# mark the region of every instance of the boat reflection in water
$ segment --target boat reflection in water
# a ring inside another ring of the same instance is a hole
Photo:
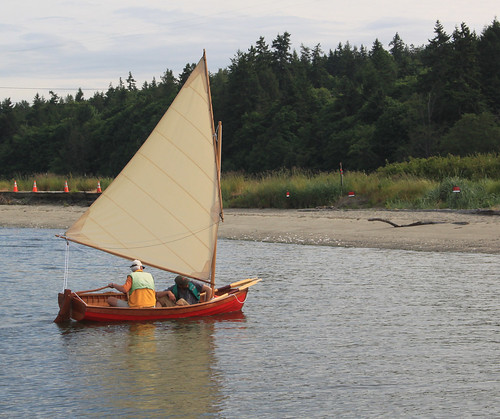
[[[214,348],[215,333],[218,327],[241,328],[246,319],[242,312],[229,314],[199,319],[184,319],[167,322],[114,324],[88,324],[74,323],[65,328],[61,327],[69,359],[77,372],[75,379],[82,381],[79,397],[89,399],[87,414],[94,412],[113,412],[113,416],[125,415],[142,416],[164,416],[177,415],[193,417],[217,415],[223,397],[220,391],[221,379]]]

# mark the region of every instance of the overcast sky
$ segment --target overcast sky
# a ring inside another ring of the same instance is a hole
[[[463,21],[478,34],[500,14],[500,1],[496,0],[233,0],[197,1],[137,0],[0,0],[0,100],[10,97],[13,103],[25,99],[32,104],[36,92],[48,99],[50,89],[62,97],[75,94],[79,87],[83,89],[85,98],[90,98],[95,90],[106,91],[110,84],[116,86],[120,77],[125,81],[130,70],[140,88],[145,81],[159,80],[167,68],[178,75],[187,63],[196,63],[206,48],[209,72],[228,67],[238,50],[247,51],[262,35],[270,45],[279,33],[290,32],[293,49],[299,52],[301,44],[311,48],[319,44],[324,52],[335,49],[339,42],[370,47],[377,37],[386,48],[397,31],[406,44],[424,45],[432,38],[436,20],[440,20],[449,35]]]

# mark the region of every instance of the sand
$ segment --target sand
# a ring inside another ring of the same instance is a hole
[[[219,229],[219,237],[224,238],[272,242],[370,248],[384,248],[429,251],[445,251],[500,254],[500,217],[497,212],[486,215],[484,211],[479,213],[450,211],[409,211],[317,209],[313,210],[225,209],[224,214],[225,218]],[[21,227],[61,229],[61,233],[72,224],[88,207],[78,206],[33,205],[0,205],[0,227]],[[386,220],[401,226],[413,223],[422,223],[415,226],[395,227],[384,221],[369,221],[375,218]]]

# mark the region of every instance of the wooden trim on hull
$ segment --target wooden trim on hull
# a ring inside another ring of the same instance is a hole
[[[208,302],[186,306],[151,308],[132,308],[112,307],[100,305],[94,305],[91,303],[93,298],[106,298],[111,294],[71,294],[71,318],[78,321],[97,321],[101,322],[163,320],[203,316],[211,316],[226,313],[236,312],[241,310],[247,297],[248,289],[240,290],[232,290],[227,294],[215,298]],[[60,304],[63,303],[64,294],[60,294]]]

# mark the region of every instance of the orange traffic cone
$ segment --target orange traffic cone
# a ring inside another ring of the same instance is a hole
[[[14,183],[13,192],[18,192],[18,188],[17,183],[15,180]]]
[[[68,184],[67,181],[65,181],[64,192],[69,192]]]
[[[97,192],[100,193],[102,192],[100,184],[100,181],[98,181],[97,188]]]
[[[37,188],[36,181],[34,181],[32,192],[38,192]]]

